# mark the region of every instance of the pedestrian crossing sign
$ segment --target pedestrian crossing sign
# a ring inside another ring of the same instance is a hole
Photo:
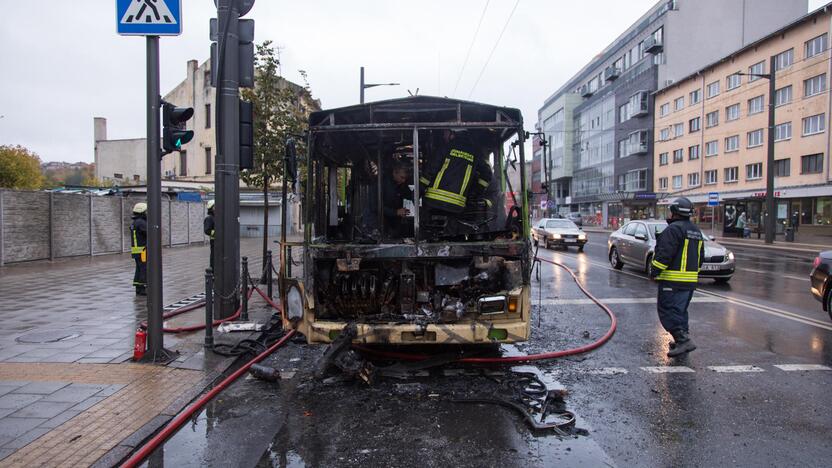
[[[116,0],[116,13],[117,33],[121,35],[143,35],[147,36],[168,35],[178,35],[182,33],[181,10],[181,0]]]

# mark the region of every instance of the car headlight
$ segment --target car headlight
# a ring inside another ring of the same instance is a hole
[[[291,286],[287,294],[287,298],[286,311],[288,319],[291,320],[301,319],[303,315],[303,300],[299,289],[295,286]]]
[[[552,238],[555,239],[561,239],[561,235],[556,233],[552,235]]]
[[[730,251],[729,251],[727,255],[728,260],[730,261],[734,261],[735,259],[734,253]]]
[[[586,240],[586,234],[579,234],[578,237],[579,240]]]

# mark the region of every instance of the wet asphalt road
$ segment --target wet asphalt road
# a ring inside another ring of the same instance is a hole
[[[517,414],[502,407],[453,403],[455,397],[496,393],[505,377],[482,376],[483,371],[436,370],[425,376],[381,380],[371,387],[356,382],[324,384],[310,378],[322,349],[294,342],[265,361],[283,371],[284,379],[275,384],[247,378],[230,387],[159,450],[150,465],[185,466],[709,466],[828,466],[832,457],[832,414],[829,403],[832,368],[832,321],[808,292],[808,274],[813,257],[736,248],[738,272],[727,286],[704,281],[691,306],[691,334],[700,348],[681,360],[665,358],[669,337],[660,327],[655,310],[655,286],[636,270],[612,271],[606,261],[606,235],[592,234],[585,252],[541,251],[540,255],[572,267],[593,295],[607,303],[618,318],[618,330],[610,342],[590,354],[540,363],[533,367],[568,392],[564,404],[579,417],[574,431],[564,438],[550,433],[532,433]],[[603,334],[610,323],[603,312],[588,301],[563,270],[544,263],[541,284],[533,280],[535,309],[532,340],[511,350],[528,353],[567,348],[591,342]]]

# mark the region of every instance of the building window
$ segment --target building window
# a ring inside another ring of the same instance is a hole
[[[646,169],[641,169],[637,170],[633,170],[626,173],[626,176],[619,176],[624,178],[624,182],[623,186],[624,190],[629,191],[638,191],[646,189],[646,176],[647,172]]]
[[[674,110],[677,111],[681,110],[685,107],[684,100],[684,96],[683,96],[676,99],[675,98],[674,105]]]
[[[684,124],[682,123],[676,123],[678,124],[674,124],[674,137],[679,137],[683,136],[684,132]]]
[[[827,36],[826,32],[825,33],[810,40],[805,43],[805,59],[815,56],[821,53],[826,50]]]
[[[759,129],[747,133],[747,147],[751,148],[759,146],[762,146],[763,142],[763,129]]]
[[[786,177],[790,176],[790,158],[775,160],[774,169],[774,177]]]
[[[775,141],[781,141],[790,139],[792,135],[792,127],[791,122],[786,122],[775,126]]]
[[[688,186],[691,187],[698,187],[700,184],[700,174],[697,172],[693,173],[689,173],[688,176]]]
[[[669,114],[670,110],[670,103],[665,103],[660,106],[660,116],[665,116]]]
[[[761,95],[748,100],[748,116],[763,112],[764,108],[764,97],[765,96]]]
[[[689,160],[698,160],[700,157],[700,146],[698,145],[693,145],[688,148],[688,149]]]
[[[814,96],[821,93],[826,90],[826,73],[804,80],[804,97]]]
[[[689,94],[689,105],[693,105],[701,101],[701,91],[702,90],[698,89],[693,91]]]
[[[726,121],[731,121],[739,119],[740,115],[740,107],[739,103],[726,107]]]
[[[707,114],[706,115],[706,128],[710,128],[718,125],[719,119],[719,111],[714,111]]]
[[[778,54],[775,58],[775,65],[776,71],[782,70],[789,67],[793,64],[794,54],[794,49],[792,48]]]
[[[212,173],[212,169],[213,165],[212,161],[211,148],[209,147],[205,147],[205,166],[206,164],[205,174],[208,175]]]
[[[628,104],[624,104],[619,107],[619,123],[623,123],[629,119],[629,106]]]
[[[718,179],[717,170],[708,170],[704,172],[705,185],[713,185],[717,183],[718,182],[717,177]]]
[[[666,152],[662,153],[660,153],[659,158],[659,162],[660,166],[663,166],[668,165],[668,153]]]
[[[736,88],[741,85],[741,75],[734,73],[736,74],[729,75],[726,79],[726,91],[731,90]]]
[[[683,162],[684,158],[683,149],[678,149],[673,151],[673,161],[674,163],[678,163]]]
[[[724,183],[734,183],[738,181],[738,167],[730,167],[724,169]]]
[[[823,154],[815,154],[811,155],[801,156],[801,174],[811,174],[822,173],[823,169]]]
[[[725,152],[731,152],[739,150],[739,135],[735,135],[725,138]]]
[[[705,144],[705,150],[706,156],[716,156],[718,153],[718,140],[712,140],[714,141],[710,141]]]
[[[666,177],[663,177],[659,178],[659,189],[662,190],[666,190],[668,187],[668,178]]]
[[[700,128],[700,121],[701,123],[700,117],[697,117],[690,120],[689,121],[689,133],[699,132]]]
[[[754,75],[760,75],[765,73],[765,61],[761,61],[749,67],[748,72],[751,76],[749,76],[749,82],[752,82],[762,78],[758,76],[752,76]]]
[[[802,119],[803,127],[803,136],[814,135],[825,131],[825,114],[819,114],[813,116],[807,117]]]
[[[660,131],[660,141],[666,141],[670,139],[670,129],[668,128],[662,128]]]
[[[718,95],[720,91],[720,83],[718,80],[707,85],[707,98],[711,98]]]
[[[187,176],[188,172],[187,171],[187,152],[185,151],[180,151],[179,154],[179,159],[180,165],[179,163],[180,168],[179,173],[180,176]]]
[[[682,187],[682,175],[676,175],[674,176],[673,177],[673,188],[676,189],[681,189]]]
[[[755,163],[746,165],[746,180],[754,180],[761,179],[763,174],[762,163]]]
[[[792,99],[792,86],[790,85],[779,89],[775,91],[775,106],[781,106],[790,103]]]
[[[211,112],[211,104],[209,103],[210,104],[205,104],[205,128],[207,129],[211,128],[211,119],[212,121]]]

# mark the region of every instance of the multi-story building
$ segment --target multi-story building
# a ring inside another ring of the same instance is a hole
[[[777,232],[782,233],[787,225],[798,224],[801,232],[832,235],[832,187],[830,175],[830,137],[827,127],[832,104],[828,90],[832,67],[828,40],[832,32],[832,4],[828,4],[784,27],[698,70],[655,94],[655,165],[654,184],[667,203],[680,194],[689,197],[698,207],[696,220],[709,228],[712,223],[726,233],[737,233],[737,220],[741,217],[758,233],[764,223],[767,164],[768,116],[772,109],[775,115],[774,140],[774,165]],[[720,206],[712,210],[706,206],[710,192],[719,192]],[[774,72],[775,94],[769,95],[769,79],[755,75],[765,75]]]
[[[560,166],[553,161],[550,169],[559,212],[581,211],[586,223],[615,227],[626,219],[655,216],[656,196],[653,186],[653,93],[700,68],[807,13],[807,0],[661,0],[550,97],[539,110],[537,126],[552,139],[552,157],[562,162]],[[562,132],[562,160],[556,149]],[[563,130],[557,124],[563,115]]]

